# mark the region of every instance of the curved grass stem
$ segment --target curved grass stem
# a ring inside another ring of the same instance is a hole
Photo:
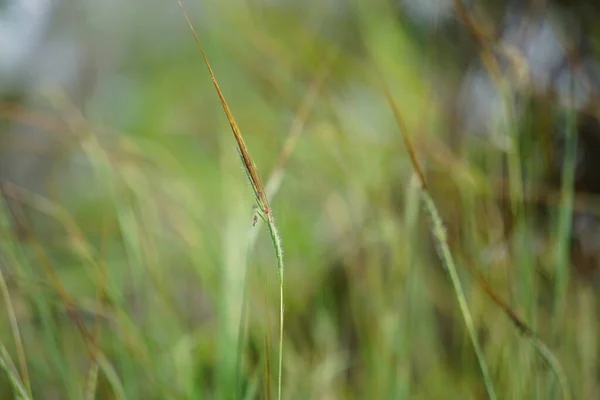
[[[278,399],[282,399],[282,376],[283,354],[283,339],[284,317],[284,271],[283,250],[279,233],[275,224],[272,214],[269,213],[267,223],[276,255],[279,280],[279,316],[280,320],[279,329],[279,345],[278,368]]]
[[[460,310],[462,315],[480,367],[486,389],[491,400],[496,400],[496,396],[493,383],[491,379],[484,355],[478,340],[471,313],[468,306],[452,255],[447,242],[446,233],[443,224],[433,200],[426,189],[422,193],[426,209],[431,219],[432,227],[432,231],[437,243],[439,255],[447,270],[456,295]]]
[[[383,84],[383,88],[386,98],[395,118],[411,162],[411,164],[418,178],[421,188],[426,210],[431,218],[432,225],[431,229],[438,248],[439,256],[450,276],[451,282],[454,289],[462,316],[464,321],[478,361],[488,395],[490,400],[496,400],[496,396],[494,386],[474,327],[473,320],[457,271],[446,237],[446,233],[440,216],[433,200],[429,192],[424,173],[417,159],[416,154],[409,138],[404,120],[396,103],[391,93],[385,84],[382,75],[378,73],[380,80]]]
[[[181,0],[177,0],[198,47],[201,53],[209,74],[229,123],[247,176],[254,193],[257,204],[257,211],[260,217],[266,220],[276,254],[280,288],[280,296],[279,311],[280,315],[279,336],[278,387],[278,399],[281,400],[282,386],[283,344],[284,303],[283,270],[284,268],[282,247],[280,237],[276,227],[271,208],[268,200],[266,191],[263,185],[257,168],[246,145],[245,141],[221,90],[211,67],[207,56],[185,8]]]

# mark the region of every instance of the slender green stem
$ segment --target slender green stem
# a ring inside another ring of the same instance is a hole
[[[494,388],[483,353],[478,340],[473,321],[464,293],[451,252],[447,243],[446,231],[433,200],[425,188],[422,193],[426,209],[432,221],[432,231],[437,242],[439,254],[448,272],[457,297],[460,309],[477,358],[480,366],[489,399],[495,400],[496,396]]]
[[[564,371],[559,360],[553,352],[549,349],[547,345],[536,337],[530,336],[528,339],[537,351],[539,352],[549,365],[551,370],[553,371],[558,381],[562,391],[562,398],[565,400],[571,400],[571,394],[565,372]]]
[[[558,242],[556,249],[556,284],[555,288],[556,292],[555,321],[554,329],[556,334],[560,326],[560,322],[564,316],[566,307],[566,299],[569,274],[569,249],[573,214],[574,192],[574,184],[576,164],[577,142],[577,133],[575,127],[576,122],[574,112],[570,109],[567,113],[565,132],[565,149],[563,167],[561,179],[561,200],[558,218],[557,235]]]
[[[14,340],[21,372],[21,380],[30,397],[32,396],[32,391],[30,383],[26,357],[16,314],[14,308],[7,285],[2,272],[0,272],[0,291],[2,292],[2,296],[5,302],[9,321]]]
[[[439,255],[449,273],[451,280],[454,289],[459,303],[459,307],[464,320],[479,363],[488,395],[491,400],[496,400],[494,388],[476,333],[471,315],[454,262],[452,255],[447,242],[446,233],[440,216],[433,200],[429,193],[424,173],[417,159],[416,154],[407,133],[406,125],[398,107],[393,97],[381,75],[379,73],[380,80],[385,83],[382,88],[395,117],[413,168],[419,180],[426,209],[432,221],[432,232],[437,243]]]
[[[17,373],[14,365],[7,350],[0,341],[0,368],[6,372],[8,378],[12,385],[14,390],[18,396],[19,399],[24,400],[29,400],[32,398],[27,391]]]
[[[279,233],[278,231],[271,211],[268,215],[267,223],[275,251],[277,260],[279,281],[279,294],[280,298],[279,307],[280,318],[279,331],[279,344],[278,367],[278,399],[281,400],[282,396],[282,375],[283,353],[283,339],[284,317],[284,271],[283,250]]]

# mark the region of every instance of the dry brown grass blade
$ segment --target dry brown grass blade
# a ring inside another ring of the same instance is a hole
[[[416,153],[407,132],[407,127],[391,93],[387,85],[383,84],[382,87],[387,100],[390,105],[401,134],[404,144],[410,158],[412,166],[418,177],[418,180],[423,190],[427,190],[427,183],[425,175],[417,158]],[[379,73],[379,77],[382,83],[384,82],[383,77]]]
[[[221,90],[204,49],[195,30],[187,12],[185,9],[181,0],[177,0],[180,7],[197,44],[209,73],[212,82],[218,95],[222,106],[225,112],[233,134],[237,143],[238,149],[243,161],[244,166],[249,178],[262,212],[266,215],[270,215],[270,208],[268,200],[256,166],[247,148],[245,141]]]

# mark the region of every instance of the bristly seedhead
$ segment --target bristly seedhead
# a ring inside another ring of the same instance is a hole
[[[228,120],[237,144],[237,148],[249,180],[254,192],[260,211],[268,218],[271,213],[270,206],[261,180],[256,166],[248,150],[242,135],[236,123],[232,113],[219,86],[210,64],[207,56],[196,32],[182,3],[181,0],[177,0],[200,51],[210,76]]]

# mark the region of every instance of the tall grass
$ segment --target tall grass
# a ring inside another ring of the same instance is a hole
[[[267,224],[276,256],[279,279],[279,345],[278,368],[278,399],[281,399],[282,391],[283,355],[284,305],[284,271],[283,250],[281,240],[267,195],[267,193],[261,181],[259,173],[245,142],[243,137],[238,127],[215,77],[204,49],[201,44],[197,34],[181,1],[177,0],[180,6],[201,52],[208,71],[231,127],[244,168],[251,186],[254,192],[256,201],[258,206],[257,212],[261,219]]]
[[[548,247],[541,255],[532,253],[534,218],[520,218],[521,235],[503,242],[495,182],[498,151],[468,142],[464,155],[452,154],[445,134],[450,123],[435,92],[446,76],[431,54],[395,16],[387,2],[377,2],[358,13],[332,16],[322,1],[309,12],[244,5],[240,9],[209,1],[201,16],[188,8],[192,22],[197,16],[207,25],[196,28],[219,81],[217,86],[198,73],[198,48],[183,45],[169,57],[149,56],[127,65],[137,75],[125,102],[116,95],[84,117],[64,103],[24,109],[0,103],[0,117],[62,136],[76,157],[48,182],[57,188],[40,196],[15,186],[9,196],[23,206],[23,217],[34,226],[29,240],[15,238],[6,217],[1,224],[0,267],[7,284],[2,297],[5,316],[0,322],[1,361],[0,398],[120,399],[287,398],[291,399],[430,398],[504,398],[593,398],[597,390],[597,307],[592,286],[569,278],[568,251],[572,163],[567,162],[561,221],[548,230]],[[282,282],[274,276],[273,247],[278,248],[277,230],[263,236],[260,227],[271,224],[272,208],[277,209],[277,228],[285,240],[285,331],[282,325]],[[373,84],[372,53],[392,95],[386,100],[379,81]],[[482,249],[508,243],[506,251],[486,261],[481,258]],[[409,141],[404,142],[389,106],[401,111]],[[535,270],[540,266],[558,273],[550,286]],[[251,183],[258,209],[252,210],[245,175]],[[527,162],[514,157],[516,179]],[[227,93],[227,102],[216,102],[215,90]],[[187,29],[178,40],[191,44]],[[432,215],[437,237],[431,245]],[[236,142],[222,132],[232,128]],[[447,265],[456,267],[450,281]],[[242,137],[236,125],[251,133]],[[527,203],[527,189],[519,197]]]

